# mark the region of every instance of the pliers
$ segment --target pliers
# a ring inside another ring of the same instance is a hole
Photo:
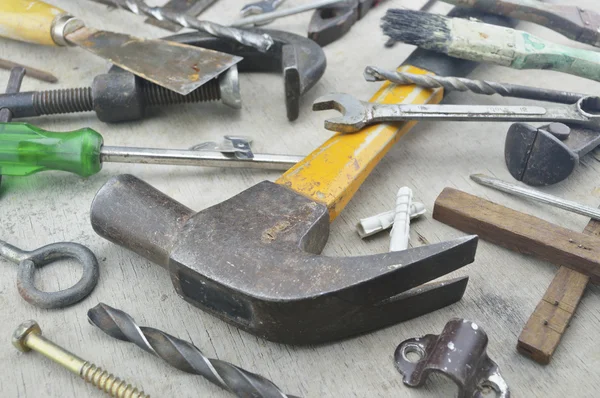
[[[368,11],[379,3],[379,0],[353,0],[349,2],[344,2],[315,10],[308,27],[308,37],[320,45],[324,46],[337,40],[349,31],[356,21],[361,19]]]

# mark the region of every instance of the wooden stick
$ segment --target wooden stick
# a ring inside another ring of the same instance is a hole
[[[522,213],[452,188],[445,188],[436,200],[433,213],[433,218],[468,233],[477,234],[483,239],[521,253],[531,255],[558,265],[564,265],[591,277],[593,282],[597,283],[600,279],[600,239],[564,228],[530,215]]]
[[[561,266],[542,299],[530,317],[518,339],[517,348],[519,352],[542,364],[548,364],[569,324],[591,278],[566,266]],[[450,225],[456,226],[456,222],[448,222],[447,218],[450,213],[450,219],[456,221],[455,217],[460,211],[452,209],[452,206],[463,206],[470,209],[472,213],[480,209],[485,213],[493,211],[500,216],[495,221],[502,220],[502,217],[512,217],[521,222],[517,223],[520,227],[531,228],[527,235],[542,228],[547,228],[548,239],[543,244],[548,244],[556,235],[556,229],[560,230],[558,235],[562,236],[564,228],[559,227],[547,222],[504,207],[474,196],[447,187],[436,200],[433,217]],[[600,237],[600,221],[590,220],[584,231],[585,236]],[[480,226],[481,219],[471,217],[470,221],[472,228],[457,228],[474,234],[475,230],[486,229],[485,223],[493,220],[484,220]],[[499,242],[480,233],[481,237],[511,249],[523,252],[512,245]],[[514,227],[513,220],[503,220],[505,224],[510,224]],[[520,230],[514,229],[513,233],[518,234]]]
[[[546,292],[527,322],[518,339],[517,350],[540,364],[548,364],[559,344],[561,339],[573,316],[589,282],[589,277],[566,267],[561,266]],[[584,230],[584,234],[594,236],[600,236],[600,221],[591,220]]]

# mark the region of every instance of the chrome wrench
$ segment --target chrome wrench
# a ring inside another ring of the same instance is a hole
[[[589,96],[581,98],[578,102],[572,105],[552,106],[508,106],[500,105],[488,106],[466,105],[423,105],[401,104],[383,104],[361,101],[348,94],[339,93],[319,97],[313,104],[313,111],[335,109],[342,113],[342,116],[325,120],[325,128],[329,130],[346,133],[357,132],[367,125],[385,122],[413,120],[481,121],[534,121],[572,123],[594,128],[600,127],[600,97]]]

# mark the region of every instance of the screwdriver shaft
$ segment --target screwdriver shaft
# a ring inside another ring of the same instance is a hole
[[[132,163],[174,165],[195,166],[214,167],[271,169],[272,170],[287,170],[304,158],[300,156],[272,154],[263,154],[255,153],[252,158],[244,159],[239,158],[232,154],[226,154],[215,151],[185,150],[150,148],[120,147],[113,146],[102,146],[100,156],[102,162]]]
[[[532,189],[523,187],[481,174],[475,174],[470,176],[471,179],[479,184],[518,196],[527,198],[565,210],[589,217],[596,220],[600,220],[600,210],[575,202],[567,200]]]
[[[148,352],[163,359],[173,367],[189,373],[200,375],[218,386],[235,394],[240,397],[293,398],[284,393],[273,383],[260,375],[249,372],[225,361],[207,358],[199,349],[192,344],[156,329],[147,327],[141,327],[136,324],[133,318],[124,312],[101,303],[88,311],[88,318],[91,323],[113,338],[133,343]]]

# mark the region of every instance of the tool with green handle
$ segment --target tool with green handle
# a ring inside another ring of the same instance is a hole
[[[218,150],[183,150],[104,146],[102,136],[90,127],[68,132],[50,132],[26,123],[13,123],[0,123],[0,175],[25,176],[45,170],[57,170],[70,172],[85,177],[90,176],[100,171],[104,162],[186,165],[217,167],[239,167],[282,170],[287,170],[303,158],[302,156],[267,154],[254,154],[249,149],[247,140],[230,137],[234,144],[229,154]],[[248,149],[239,151],[235,149],[243,146]]]
[[[129,35],[87,28],[81,20],[56,7],[38,0],[0,0],[0,36],[31,43],[55,46],[77,46],[105,59],[112,63],[145,79],[183,95],[189,93],[239,62],[243,58],[233,55],[170,41],[139,38]]]

